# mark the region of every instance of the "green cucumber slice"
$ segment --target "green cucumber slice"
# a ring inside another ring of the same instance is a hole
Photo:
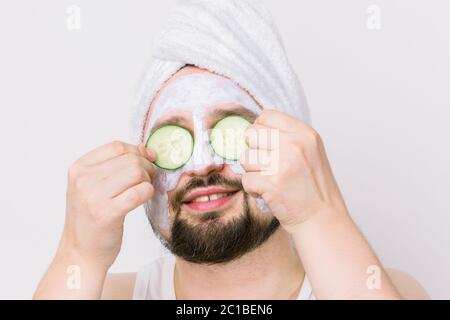
[[[244,133],[246,129],[252,123],[248,120],[240,116],[234,115],[232,116],[228,116],[218,121],[212,130],[210,136],[210,143],[216,153],[223,158],[230,160],[239,160],[239,158],[242,153],[247,147],[245,140]]]
[[[174,170],[179,168],[188,162],[193,152],[194,141],[190,132],[185,128],[175,125],[167,125],[159,128],[152,133],[148,139],[146,145],[147,148],[155,150],[157,159],[154,163],[159,167],[165,169]]]

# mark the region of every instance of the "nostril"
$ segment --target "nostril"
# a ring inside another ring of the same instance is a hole
[[[224,166],[224,164],[211,164],[207,165],[204,165],[194,166],[191,171],[190,174],[194,176],[206,176],[213,172],[219,172],[223,170]]]

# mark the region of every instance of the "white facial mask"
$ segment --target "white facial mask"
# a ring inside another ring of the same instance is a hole
[[[180,168],[175,170],[167,170],[156,167],[156,175],[153,182],[155,194],[151,201],[147,204],[150,211],[150,217],[155,224],[161,227],[166,227],[168,222],[168,201],[167,192],[175,188],[182,174],[186,172],[200,170],[205,167],[211,165],[229,164],[234,173],[241,174],[245,172],[238,161],[226,160],[217,155],[210,145],[208,131],[204,124],[204,119],[207,112],[211,107],[228,104],[237,104],[257,114],[262,111],[249,94],[230,79],[212,74],[200,73],[182,76],[172,82],[162,90],[158,99],[154,105],[147,131],[144,136],[144,141],[146,142],[156,121],[162,117],[173,113],[189,111],[192,115],[194,134],[194,147],[192,155],[188,162]],[[263,211],[267,211],[263,203],[260,198],[258,204]]]

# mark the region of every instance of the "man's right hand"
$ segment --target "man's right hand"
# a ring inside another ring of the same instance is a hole
[[[120,250],[123,234],[123,227],[125,216],[131,211],[150,199],[154,192],[151,179],[154,174],[154,168],[152,163],[156,158],[155,153],[145,148],[142,143],[137,146],[118,141],[113,142],[99,147],[88,153],[72,164],[69,170],[68,177],[66,216],[66,221],[58,253],[74,255],[86,263],[107,270],[115,260]]]

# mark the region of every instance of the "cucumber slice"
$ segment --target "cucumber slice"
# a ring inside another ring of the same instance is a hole
[[[192,155],[194,142],[192,135],[187,129],[176,125],[167,125],[159,128],[153,132],[147,140],[146,147],[155,150],[157,159],[154,163],[160,168],[172,170],[177,169],[186,164]]]
[[[246,129],[252,123],[248,120],[240,116],[232,116],[228,116],[218,121],[212,130],[210,136],[210,142],[215,152],[223,158],[230,160],[238,160],[243,151],[248,147],[245,141],[244,133]]]

